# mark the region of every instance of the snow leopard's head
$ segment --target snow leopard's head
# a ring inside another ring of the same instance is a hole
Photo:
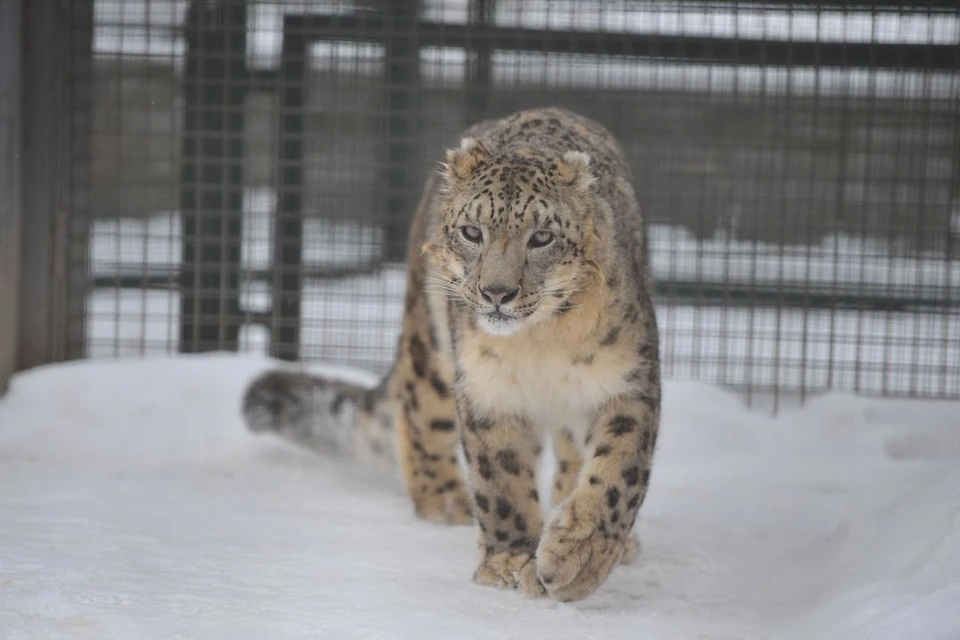
[[[584,152],[569,151],[557,157],[547,157],[531,149],[515,149],[499,155],[490,154],[480,140],[466,137],[458,148],[448,151],[443,171],[445,186],[442,197],[441,218],[436,237],[424,246],[424,252],[430,255],[434,273],[429,286],[439,287],[471,308],[476,315],[477,325],[490,335],[506,336],[570,309],[576,304],[575,297],[598,273],[594,254],[598,239],[590,157]]]

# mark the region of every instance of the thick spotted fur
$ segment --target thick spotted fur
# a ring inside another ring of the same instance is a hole
[[[466,523],[474,516],[479,529],[480,562],[473,579],[481,583],[569,601],[584,598],[601,586],[617,563],[635,558],[639,548],[631,532],[648,488],[659,423],[660,397],[658,338],[643,222],[623,152],[607,129],[577,114],[554,108],[522,112],[472,127],[426,186],[411,233],[404,326],[393,369],[378,389],[369,390],[295,373],[272,372],[252,383],[243,406],[252,430],[275,432],[313,448],[349,440],[335,430],[345,419],[354,444],[386,460],[397,458],[417,515],[437,522]],[[549,440],[557,460],[547,515],[537,489],[536,471],[544,443]]]

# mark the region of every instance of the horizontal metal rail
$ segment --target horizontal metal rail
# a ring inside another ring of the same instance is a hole
[[[957,72],[960,67],[960,44],[931,45],[925,44],[861,43],[770,40],[635,33],[599,32],[580,30],[546,30],[478,24],[455,24],[421,21],[417,24],[415,35],[419,46],[474,48],[558,54],[580,54],[644,58],[732,65],[811,67],[882,68]],[[393,22],[380,13],[340,16],[314,15],[286,16],[285,33],[298,33],[311,40],[379,41],[395,32]]]
[[[909,288],[905,287],[893,288],[875,285],[813,285],[806,287],[790,284],[777,287],[742,284],[679,280],[657,281],[655,296],[657,301],[698,306],[746,306],[792,308],[829,308],[886,311],[949,310],[953,312],[960,307],[960,292],[951,290],[951,295],[946,295],[942,287]],[[174,269],[152,269],[145,273],[122,273],[115,275],[100,275],[92,278],[93,289],[146,289],[178,291],[181,286],[179,270]],[[370,276],[383,270],[380,266],[372,265],[368,267],[308,267],[301,270],[304,281],[334,280],[354,276]],[[273,272],[268,270],[251,270],[240,273],[240,282],[272,282]]]

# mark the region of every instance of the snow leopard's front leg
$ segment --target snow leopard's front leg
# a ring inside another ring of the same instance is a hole
[[[579,600],[593,593],[607,578],[614,566],[628,554],[636,552],[636,544],[631,536],[631,530],[647,490],[659,417],[659,384],[609,401],[595,417],[587,437],[585,466],[576,489],[554,514],[545,531],[537,550],[537,568],[539,579],[552,598],[564,601]]]
[[[575,487],[583,464],[582,454],[575,441],[574,435],[570,429],[565,428],[553,433],[553,449],[556,460],[556,467],[551,496],[551,506],[555,507],[565,500],[571,493]]]
[[[574,434],[568,429],[562,429],[554,433],[553,442],[553,448],[557,463],[551,495],[551,506],[556,507],[570,496],[576,486],[583,464],[582,453],[575,440]],[[627,546],[621,559],[621,564],[633,564],[640,552],[640,543],[636,535],[628,536]]]
[[[504,588],[518,588],[529,595],[543,595],[543,590],[536,576],[535,552],[542,529],[542,519],[536,485],[536,466],[541,446],[529,422],[520,416],[505,416],[489,417],[477,413],[462,397],[458,403],[462,426],[464,455],[470,470],[470,480],[475,508],[474,512],[480,528],[480,564],[474,575],[476,583]]]

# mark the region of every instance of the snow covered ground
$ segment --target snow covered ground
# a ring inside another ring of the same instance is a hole
[[[667,382],[663,426],[651,492],[638,526],[645,548],[637,566],[621,567],[594,597],[577,604],[561,604],[475,586],[468,580],[475,560],[473,529],[441,527],[417,521],[396,483],[345,463],[300,453],[279,442],[245,434],[236,406],[244,384],[271,362],[263,358],[215,355],[138,361],[88,362],[44,368],[19,375],[0,404],[0,638],[604,638],[685,638],[908,639],[960,639],[960,403],[878,401],[831,394],[776,419],[746,411],[735,397],[701,383]]]

